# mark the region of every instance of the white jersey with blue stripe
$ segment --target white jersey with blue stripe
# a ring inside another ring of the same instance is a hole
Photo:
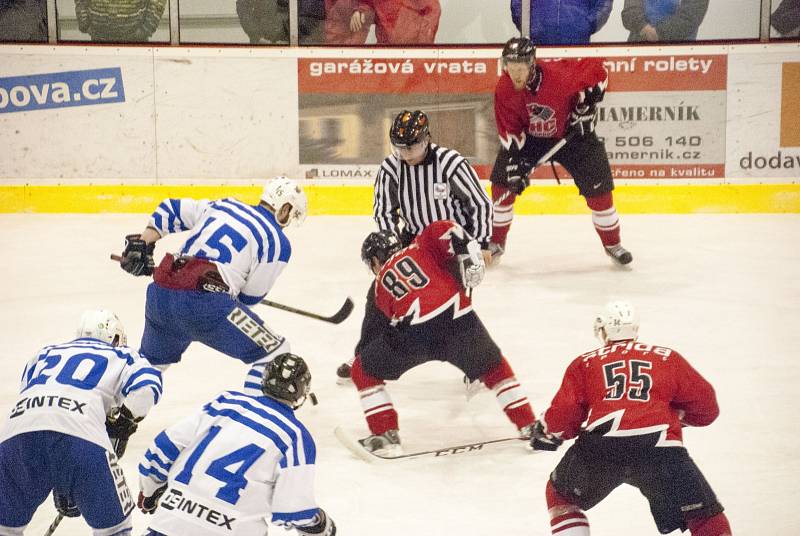
[[[309,432],[287,405],[265,396],[254,396],[236,391],[226,391],[204,406],[202,410],[168,428],[157,436],[139,465],[141,488],[147,496],[166,482],[168,486],[149,526],[153,530],[167,534],[191,534],[200,536],[225,535],[259,536],[268,534],[268,522],[287,528],[311,525],[319,511],[313,494],[316,446]]]
[[[213,262],[229,287],[231,295],[249,306],[257,303],[268,293],[290,258],[291,248],[288,239],[271,211],[261,205],[251,206],[230,197],[215,201],[187,199],[165,199],[152,214],[149,225],[162,235],[191,230],[191,234],[182,247],[181,254],[207,259]]]
[[[8,419],[0,431],[0,441],[27,432],[47,430],[60,432],[87,440],[109,450],[113,450],[105,426],[106,417],[112,408],[124,405],[137,417],[144,417],[162,395],[162,374],[134,350],[124,346],[116,347],[96,339],[82,338],[67,343],[45,347],[27,364],[22,374],[20,396],[12,408]]]

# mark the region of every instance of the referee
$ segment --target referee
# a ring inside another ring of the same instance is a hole
[[[391,231],[400,237],[403,246],[407,246],[425,227],[438,220],[453,220],[463,227],[481,246],[484,256],[488,262],[488,247],[492,231],[493,204],[479,182],[477,175],[467,160],[456,151],[431,143],[428,118],[424,112],[417,110],[412,112],[406,110],[396,116],[389,133],[393,151],[382,163],[375,182],[374,195],[374,218],[380,230]]]
[[[390,231],[399,237],[403,247],[408,246],[414,238],[433,222],[441,220],[452,220],[462,226],[481,246],[484,262],[488,265],[492,259],[488,249],[492,231],[493,205],[470,164],[456,151],[431,143],[428,116],[421,110],[412,111],[404,110],[396,116],[389,132],[393,152],[382,163],[375,181],[373,214],[380,231]],[[369,329],[366,314],[352,360],[339,366],[337,373],[339,383],[347,383],[350,378],[352,362],[359,353]],[[367,309],[374,308],[374,285],[371,285],[367,297]]]

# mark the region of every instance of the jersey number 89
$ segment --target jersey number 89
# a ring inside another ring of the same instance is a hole
[[[381,283],[384,288],[394,296],[396,300],[402,299],[409,293],[411,289],[420,289],[426,286],[430,280],[415,261],[410,257],[402,257],[394,266],[386,271],[381,278]]]

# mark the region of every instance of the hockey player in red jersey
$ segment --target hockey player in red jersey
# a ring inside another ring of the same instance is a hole
[[[449,220],[439,220],[426,227],[407,248],[402,248],[397,236],[387,231],[373,232],[365,240],[362,247],[362,259],[377,275],[373,290],[368,297],[365,321],[362,328],[363,345],[352,366],[352,379],[358,391],[371,435],[359,441],[368,451],[390,456],[400,453],[398,415],[386,390],[384,380],[396,380],[407,371],[426,362],[436,360],[449,362],[462,371],[470,381],[480,380],[495,393],[499,405],[523,437],[529,437],[535,418],[527,398],[507,361],[472,308],[469,292],[482,281],[485,268],[479,244],[459,225]]]
[[[534,46],[528,38],[512,38],[506,43],[502,55],[505,70],[495,89],[495,114],[497,130],[502,145],[490,176],[494,206],[493,231],[490,247],[495,263],[504,252],[507,238],[513,218],[513,206],[516,198],[529,184],[529,175],[538,160],[562,139],[568,136],[568,142],[551,157],[569,172],[591,211],[593,223],[607,254],[618,264],[630,264],[633,255],[621,245],[619,220],[613,201],[614,183],[604,144],[594,132],[598,103],[603,99],[607,82],[607,73],[600,58],[567,59],[536,62]]]
[[[543,417],[534,427],[531,445],[536,450],[556,450],[564,440],[577,438],[550,476],[546,489],[546,498],[551,520],[551,533],[560,536],[589,536],[589,522],[584,512],[596,505],[624,482],[637,487],[648,500],[656,525],[662,534],[690,529],[692,536],[731,536],[730,525],[712,489],[682,444],[682,426],[708,426],[717,418],[719,411],[713,387],[674,349],[637,342],[638,316],[628,302],[611,302],[596,319],[594,329],[605,345],[574,359],[567,369],[561,386]]]

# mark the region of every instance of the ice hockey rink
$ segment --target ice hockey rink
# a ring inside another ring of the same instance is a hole
[[[800,376],[800,215],[626,215],[622,212],[623,243],[635,254],[631,270],[616,268],[603,253],[588,216],[518,216],[510,233],[508,253],[474,293],[475,307],[526,388],[537,414],[544,410],[560,384],[563,371],[572,358],[597,346],[591,327],[594,313],[610,298],[626,298],[638,306],[641,317],[640,340],[678,349],[716,388],[722,414],[711,427],[685,429],[685,444],[719,496],[736,535],[800,535],[800,458],[797,454],[800,432],[796,421]],[[545,481],[563,452],[534,454],[521,444],[464,455],[370,465],[355,457],[337,442],[332,431],[337,424],[362,437],[367,431],[354,388],[335,384],[335,368],[350,356],[359,332],[364,296],[371,279],[359,256],[361,240],[374,227],[370,217],[314,217],[288,232],[294,249],[291,261],[269,296],[272,300],[331,315],[349,294],[357,304],[352,317],[336,326],[262,306],[254,308],[275,331],[289,337],[294,352],[309,360],[319,406],[306,405],[297,413],[314,434],[318,448],[316,492],[319,504],[334,517],[342,536],[542,536],[551,534],[544,498]],[[3,421],[17,396],[19,375],[26,360],[43,345],[70,340],[82,309],[102,307],[116,311],[126,326],[130,345],[136,348],[142,331],[146,278],[132,278],[108,258],[121,250],[124,235],[142,230],[148,215],[44,215],[0,214],[3,289],[0,299],[0,409]],[[389,387],[400,416],[401,436],[406,450],[428,449],[514,435],[514,431],[487,391],[467,402],[459,372],[447,364],[435,363],[415,369]],[[202,405],[219,391],[241,386],[247,366],[202,346],[192,344],[181,362],[165,372],[164,396],[132,438],[122,464],[132,491],[138,495],[136,464],[158,431]],[[658,534],[644,498],[634,488],[622,487],[588,513],[593,535],[641,536]],[[43,534],[56,514],[50,499],[38,511],[25,534]],[[65,536],[91,533],[82,519],[65,519],[55,534]],[[156,258],[177,247],[179,237],[171,236],[158,243]],[[148,519],[137,511],[134,515],[134,535],[143,533]]]

